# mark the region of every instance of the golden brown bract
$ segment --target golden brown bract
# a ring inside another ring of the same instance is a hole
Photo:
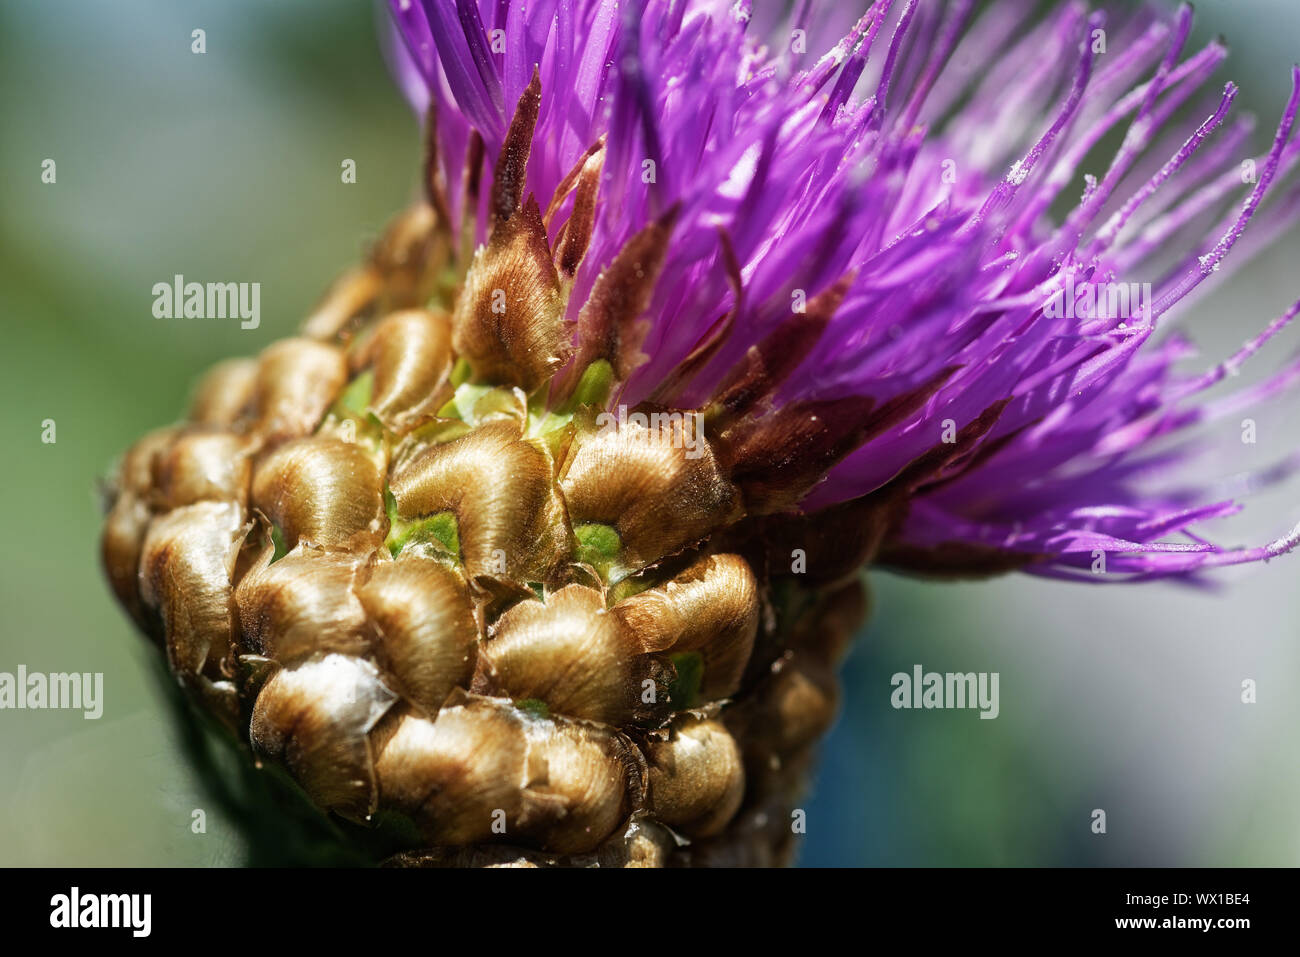
[[[379,322],[365,349],[364,362],[373,366],[374,381],[370,406],[375,416],[387,427],[395,432],[405,432],[424,417],[434,412],[450,398],[450,390],[443,387],[452,369],[451,322],[447,313],[424,310],[405,310],[391,315]]]
[[[663,740],[652,739],[648,747],[650,802],[655,816],[664,823],[690,836],[701,838],[716,835],[729,823],[742,801],[745,784],[744,768],[739,748],[729,731],[719,722],[687,715],[675,721]]]
[[[415,556],[374,564],[356,593],[378,633],[379,656],[403,698],[430,716],[436,713],[453,689],[468,686],[477,658],[478,634],[473,605],[462,575],[437,560]]]
[[[662,585],[629,597],[614,607],[613,611],[640,639],[645,650],[673,653],[699,652],[704,673],[697,693],[701,700],[711,701],[729,697],[739,689],[745,668],[749,662],[758,628],[759,606],[758,584],[748,564],[738,554],[706,555]]]
[[[537,699],[557,713],[619,726],[652,721],[666,712],[670,670],[664,658],[645,652],[635,633],[624,627],[619,617],[606,610],[600,591],[574,583],[540,601],[522,601],[503,614],[481,646],[478,687],[518,699]]]
[[[559,281],[536,202],[530,199],[523,209],[495,227],[490,241],[477,254],[453,314],[453,341],[457,353],[468,361],[477,381],[517,385],[529,393],[541,386],[565,363],[571,350],[562,316],[564,303]]]
[[[317,805],[362,819],[376,810],[378,795],[369,733],[397,698],[382,682],[375,667],[363,659],[341,654],[328,654],[277,671],[261,689],[254,706],[248,732],[255,754],[282,763]]]
[[[247,503],[251,470],[249,451],[251,446],[244,437],[221,431],[211,433],[199,431],[180,437],[159,461],[159,490],[164,508],[173,509],[203,501],[231,501],[243,506]]]
[[[364,656],[370,652],[370,633],[366,612],[355,590],[366,556],[355,552],[328,552],[302,544],[273,564],[268,553],[241,579],[234,596],[246,650],[286,663],[305,658],[321,650]]]
[[[523,585],[530,581],[545,581],[569,540],[563,505],[553,481],[551,458],[544,448],[522,436],[517,421],[491,421],[455,440],[430,446],[403,465],[389,479],[398,518],[413,521],[446,512],[455,517],[460,557],[471,584],[487,589],[495,582]]]
[[[235,503],[205,502],[177,508],[153,521],[143,542],[140,561],[140,595],[143,605],[160,615],[170,667],[174,673],[188,675],[214,671],[228,653],[232,635],[230,613],[231,577],[238,548],[246,531],[242,509]]]
[[[301,543],[327,547],[377,547],[384,533],[383,479],[372,457],[357,443],[317,436],[288,441],[260,460],[253,477],[252,504],[280,529],[286,547],[291,549]]]
[[[731,523],[739,514],[737,492],[720,470],[711,448],[697,431],[694,419],[685,419],[679,411],[677,418],[641,421],[629,415],[623,423],[606,421],[574,442],[560,482],[573,524],[597,523],[611,525],[618,533],[625,562],[646,566],[695,544],[712,532]]]
[[[307,435],[313,432],[347,380],[347,364],[343,352],[338,348],[306,339],[287,339],[269,346],[260,356],[253,399],[254,417],[253,430],[269,442]]]

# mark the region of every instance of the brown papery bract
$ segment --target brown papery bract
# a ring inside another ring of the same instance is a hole
[[[374,377],[370,409],[390,429],[401,434],[421,418],[435,411],[450,398],[451,390],[444,387],[452,366],[450,317],[446,313],[424,310],[406,310],[389,315],[378,324],[367,346],[365,361],[372,365]]]
[[[349,271],[336,281],[303,324],[303,334],[309,337],[328,342],[335,340],[354,318],[372,308],[384,288],[384,279],[380,269],[373,264],[367,264]]]
[[[732,733],[762,753],[754,753],[755,761],[791,755],[815,741],[829,728],[838,708],[838,686],[829,663],[805,652],[790,652],[774,663],[768,676],[744,701],[726,713],[725,720]]]
[[[253,709],[249,732],[255,753],[284,765],[317,805],[359,819],[374,812],[378,798],[369,732],[394,703],[397,696],[383,684],[375,667],[367,661],[341,654],[329,654],[275,672],[260,691]]]
[[[403,556],[400,560],[380,562],[370,569],[363,584],[357,589],[359,599],[379,632],[378,648],[405,699],[434,716],[450,692],[457,687],[467,687],[474,670],[478,634],[473,605],[466,583],[459,573],[433,559]]]
[[[306,435],[314,430],[347,380],[347,364],[343,352],[336,347],[302,338],[282,340],[268,347],[260,356],[255,393],[256,420],[254,430],[269,443]]]
[[[695,458],[684,439],[682,429],[666,425],[657,428],[629,419],[624,425],[604,427],[577,440],[563,471],[561,485],[573,524],[596,523],[612,525],[619,535],[627,562],[647,565],[689,546],[738,515],[736,491],[724,477],[704,436],[694,431]]]
[[[203,376],[193,394],[189,416],[190,420],[200,425],[215,426],[229,426],[234,424],[246,411],[255,394],[259,365],[257,360],[248,358],[237,358],[219,362]]]
[[[604,161],[604,138],[595,143],[558,188],[543,220],[549,229],[551,217],[569,189],[573,190],[574,201],[572,210],[557,239],[555,256],[557,268],[563,277],[572,280],[587,251],[595,224],[596,202]]]
[[[809,301],[804,312],[794,314],[747,351],[746,355],[732,368],[714,394],[713,402],[719,413],[718,420],[723,426],[750,413],[772,399],[776,391],[811,352],[851,284],[851,277],[846,277]]]
[[[203,502],[178,508],[153,521],[144,539],[140,561],[140,595],[143,606],[158,612],[165,630],[168,659],[173,671],[178,674],[217,673],[217,666],[229,650],[232,634],[231,599],[231,575],[238,550],[247,530],[242,510],[236,503]]]
[[[524,585],[544,578],[568,545],[562,505],[555,491],[549,455],[543,448],[521,437],[518,422],[501,420],[487,423],[458,439],[426,448],[392,476],[390,484],[400,518],[411,520],[448,511],[456,516],[461,554],[470,583],[486,588],[494,580]]]
[[[308,657],[318,651],[364,655],[370,651],[371,639],[366,613],[354,589],[367,557],[362,553],[328,552],[301,545],[273,564],[267,548],[254,568],[240,582],[234,594],[246,650],[286,663]]]
[[[530,198],[522,210],[495,225],[489,242],[475,255],[453,314],[453,346],[469,363],[477,382],[516,385],[530,393],[539,387],[568,359],[571,349],[563,316],[564,301],[536,201]]]
[[[757,634],[759,608],[757,582],[747,563],[739,555],[705,555],[668,582],[619,602],[612,611],[636,634],[647,651],[674,653],[699,651],[704,668],[699,694],[704,702],[728,697],[737,691]]]
[[[648,327],[641,317],[648,307],[666,256],[670,238],[680,208],[675,206],[661,217],[644,227],[627,241],[610,264],[601,271],[579,315],[578,322],[579,345],[573,370],[578,375],[597,359],[605,359],[611,364],[616,380],[625,380],[644,360],[640,347]]]
[[[615,615],[605,609],[601,592],[575,583],[547,596],[545,601],[526,600],[504,613],[480,648],[480,664],[474,687],[489,693],[504,694],[516,700],[535,699],[545,703],[552,713],[614,724],[645,722],[665,713],[670,666],[660,657],[643,651],[635,635]]]
[[[252,503],[282,530],[287,549],[296,547],[300,542],[321,546],[352,547],[377,546],[384,532],[383,505],[383,478],[371,456],[358,444],[332,438],[315,436],[286,442],[257,464],[252,486]]]
[[[646,767],[636,748],[621,734],[603,725],[574,722],[559,718],[531,718],[524,724],[528,746],[529,781],[525,790],[521,827],[539,843],[559,853],[584,853],[595,849],[631,812],[644,795]]]
[[[148,433],[136,442],[124,455],[117,469],[114,485],[116,491],[132,494],[150,503],[159,503],[160,498],[159,491],[161,464],[164,457],[181,434],[181,429],[174,427],[165,427]]]
[[[152,514],[147,504],[133,493],[120,493],[106,516],[101,543],[101,560],[112,588],[132,617],[154,637],[158,637],[143,613],[139,595],[139,579],[140,557],[144,539]]]
[[[648,746],[650,801],[657,819],[693,837],[705,837],[718,833],[734,815],[744,795],[745,775],[740,750],[731,734],[719,721],[687,715],[676,720],[664,740],[651,740]]]
[[[227,432],[194,432],[179,437],[160,460],[159,484],[164,507],[169,509],[204,501],[234,501],[242,507],[247,506],[250,478],[250,444],[246,438]]]
[[[462,844],[492,841],[497,835],[492,824],[505,827],[505,836],[520,834],[519,818],[527,772],[527,744],[521,714],[498,703],[471,696],[448,702],[433,719],[408,711],[394,716],[375,732],[376,768],[383,805],[411,817],[429,842],[436,844]]]

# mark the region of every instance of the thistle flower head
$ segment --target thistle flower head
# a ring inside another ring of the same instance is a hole
[[[1300,312],[1298,302],[1221,365],[1191,377],[1177,368],[1189,345],[1171,332],[1174,311],[1236,256],[1290,224],[1297,196],[1261,205],[1295,165],[1300,73],[1270,149],[1242,164],[1247,124],[1227,118],[1236,88],[1202,94],[1224,48],[1186,51],[1191,12],[1109,21],[1072,3],[1033,23],[1027,2],[1000,2],[973,19],[974,3],[877,0],[855,21],[803,2],[784,14],[711,2],[395,0],[391,57],[427,124],[422,197],[329,292],[298,336],[215,368],[199,386],[187,422],[147,435],[126,454],[115,479],[102,543],[108,575],[122,602],[162,647],[174,676],[263,760],[283,767],[317,806],[353,822],[399,824],[389,847],[409,863],[771,863],[788,859],[801,778],[836,708],[835,666],[867,606],[858,571],[867,563],[948,575],[1011,570],[1111,581],[1197,573],[1290,550],[1300,530],[1263,547],[1223,548],[1201,537],[1198,526],[1237,508],[1187,481],[1197,426],[1284,393],[1300,376],[1300,361],[1227,398],[1201,399]],[[1123,137],[1100,177],[1081,172],[1110,134]]]
[[[1179,367],[1191,348],[1173,329],[1178,310],[1197,292],[1293,221],[1296,192],[1261,208],[1295,166],[1300,72],[1270,148],[1258,158],[1245,151],[1250,122],[1231,115],[1236,86],[1211,82],[1227,51],[1219,42],[1189,50],[1190,10],[1112,14],[1066,3],[1035,23],[1030,2],[996,3],[976,18],[974,2],[878,1],[847,22],[841,5],[575,0],[490,5],[463,0],[393,0],[393,61],[403,87],[435,127],[429,194],[468,248],[484,245],[512,206],[535,204],[558,275],[565,331],[537,349],[562,370],[551,398],[562,397],[593,360],[610,361],[616,383],[610,403],[702,409],[750,511],[805,511],[869,498],[886,529],[877,560],[897,567],[958,572],[1020,567],[1039,574],[1109,581],[1193,575],[1212,566],[1266,559],[1294,547],[1300,529],[1260,547],[1224,548],[1201,536],[1200,527],[1239,508],[1190,479],[1198,426],[1282,394],[1300,371],[1293,361],[1261,384],[1209,403],[1201,395],[1252,355],[1300,310],[1295,304],[1222,364],[1190,376]],[[1121,136],[1113,155],[1099,159],[1098,143]]]

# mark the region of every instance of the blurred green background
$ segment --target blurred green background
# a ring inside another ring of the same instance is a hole
[[[355,0],[231,0],[179,3],[7,0],[0,7],[0,312],[5,328],[0,425],[7,477],[0,559],[0,670],[104,672],[107,704],[98,722],[74,712],[0,711],[0,864],[237,864],[251,859],[241,823],[214,804],[185,760],[147,648],[112,601],[98,568],[96,478],[133,439],[179,414],[194,378],[219,357],[254,353],[292,330],[328,283],[413,193],[419,141],[416,123],[388,79],[377,44],[375,9]],[[847,698],[809,802],[803,864],[966,865],[1100,864],[1293,865],[1300,861],[1299,611],[1300,558],[1224,575],[1221,595],[1162,586],[1100,589],[1015,577],[979,584],[933,585],[873,575],[876,609],[844,672]],[[1300,16],[1295,3],[1200,3],[1198,37],[1225,32],[1236,50],[1223,74],[1244,86],[1238,105],[1262,114],[1258,142],[1265,143],[1285,96]],[[1295,232],[1200,302],[1189,322],[1210,362],[1237,346],[1297,295]],[[262,327],[154,319],[151,287],[178,272],[195,279],[261,282]],[[999,671],[1002,716],[983,722],[973,712],[892,710],[889,677],[918,663],[937,671]],[[1258,447],[1227,440],[1217,476],[1257,467],[1300,445],[1300,422],[1284,414],[1262,421]],[[1263,541],[1300,519],[1294,486],[1255,498],[1239,537]],[[1258,704],[1239,702],[1242,678],[1259,682]],[[1089,832],[1092,808],[1107,810],[1108,834]],[[41,421],[57,420],[57,444],[40,443]],[[190,53],[192,29],[206,30],[207,54]],[[340,183],[342,160],[356,160],[357,183]],[[207,833],[191,833],[191,811],[207,811]],[[57,161],[57,183],[40,181],[45,158]]]

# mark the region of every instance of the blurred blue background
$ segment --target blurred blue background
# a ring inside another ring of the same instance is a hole
[[[0,550],[0,670],[104,671],[106,714],[96,722],[68,712],[0,712],[0,864],[236,864],[249,858],[242,829],[204,795],[182,754],[142,642],[112,601],[98,569],[95,479],[135,437],[179,413],[193,379],[219,357],[254,353],[292,330],[333,276],[352,263],[385,220],[413,195],[419,139],[416,123],[388,79],[375,38],[375,10],[354,0],[201,0],[187,3],[8,0],[0,7],[0,310],[5,332],[0,440],[7,451],[4,532]],[[1019,577],[944,586],[873,574],[876,609],[844,670],[845,703],[809,800],[804,865],[1296,864],[1300,859],[1300,750],[1297,746],[1300,558],[1222,574],[1220,595],[1164,586],[1098,588]],[[1300,4],[1201,2],[1196,37],[1227,34],[1235,53],[1221,74],[1244,87],[1237,106],[1260,113],[1257,146],[1266,142],[1284,100],[1300,27]],[[1208,363],[1225,356],[1300,293],[1295,231],[1197,304],[1188,321]],[[261,328],[153,319],[151,286],[176,274],[262,283]],[[890,676],[920,663],[928,670],[1000,672],[1001,717],[981,722],[973,711],[896,711],[889,706]],[[1284,414],[1261,418],[1258,446],[1243,446],[1228,429],[1213,476],[1232,476],[1300,447],[1300,422]],[[1224,538],[1263,542],[1300,520],[1296,485],[1260,494]],[[1256,363],[1266,369],[1296,343],[1294,335]],[[1107,810],[1108,834],[1090,833],[1092,809]],[[1258,703],[1240,703],[1242,679],[1258,681]],[[40,421],[57,420],[57,444],[40,443]],[[190,832],[192,809],[208,810],[207,833]],[[57,184],[40,183],[43,159],[57,160]],[[207,54],[191,54],[192,29],[206,30]],[[357,183],[340,183],[342,160],[356,160]]]

